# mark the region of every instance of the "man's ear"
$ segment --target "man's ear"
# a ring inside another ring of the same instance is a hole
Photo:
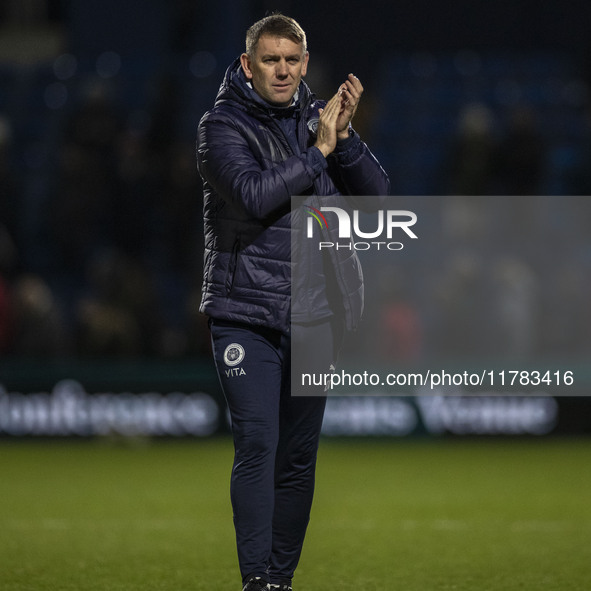
[[[250,66],[251,62],[250,58],[247,53],[243,53],[240,57],[240,63],[247,80],[252,80],[253,76]]]
[[[302,75],[303,78],[306,75],[307,71],[308,62],[309,58],[309,52],[306,51],[304,58],[301,75]]]

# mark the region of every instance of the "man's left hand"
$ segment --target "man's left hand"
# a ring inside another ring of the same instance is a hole
[[[341,110],[338,117],[336,126],[338,139],[345,139],[349,137],[349,125],[355,113],[364,89],[359,79],[354,74],[349,74],[348,79],[343,83],[339,89],[339,94],[341,98]]]

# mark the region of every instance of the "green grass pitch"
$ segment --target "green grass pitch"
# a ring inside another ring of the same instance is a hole
[[[591,439],[482,440],[323,440],[319,458],[316,497],[304,551],[294,582],[295,591],[401,590],[405,591],[446,590],[591,590]],[[0,591],[206,591],[239,590],[228,488],[232,449],[228,438],[199,441],[135,442],[0,442]]]

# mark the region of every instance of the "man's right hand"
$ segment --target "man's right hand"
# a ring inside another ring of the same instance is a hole
[[[337,120],[341,111],[341,106],[342,102],[340,93],[337,93],[329,100],[324,109],[320,109],[319,122],[317,132],[317,137],[315,145],[322,153],[326,158],[335,149],[337,141],[337,130],[336,128]]]

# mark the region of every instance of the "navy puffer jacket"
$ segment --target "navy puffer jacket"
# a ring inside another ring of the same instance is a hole
[[[387,176],[373,155],[356,134],[341,145],[319,166],[308,153],[315,141],[314,122],[325,102],[316,100],[303,80],[299,88],[297,110],[297,150],[286,136],[271,107],[262,101],[249,87],[237,59],[228,69],[212,110],[204,115],[199,125],[197,145],[198,167],[204,182],[204,209],[205,243],[204,277],[200,310],[211,317],[269,327],[289,334],[292,275],[291,252],[291,197],[302,195],[306,203],[318,208],[324,205],[346,206],[343,195],[388,195],[389,183]],[[355,328],[360,318],[363,306],[363,281],[360,264],[354,251],[330,250],[348,328]],[[315,320],[315,310],[309,309],[304,320]],[[355,200],[350,205],[361,208],[365,205]],[[328,235],[322,239],[337,241],[336,237]]]

